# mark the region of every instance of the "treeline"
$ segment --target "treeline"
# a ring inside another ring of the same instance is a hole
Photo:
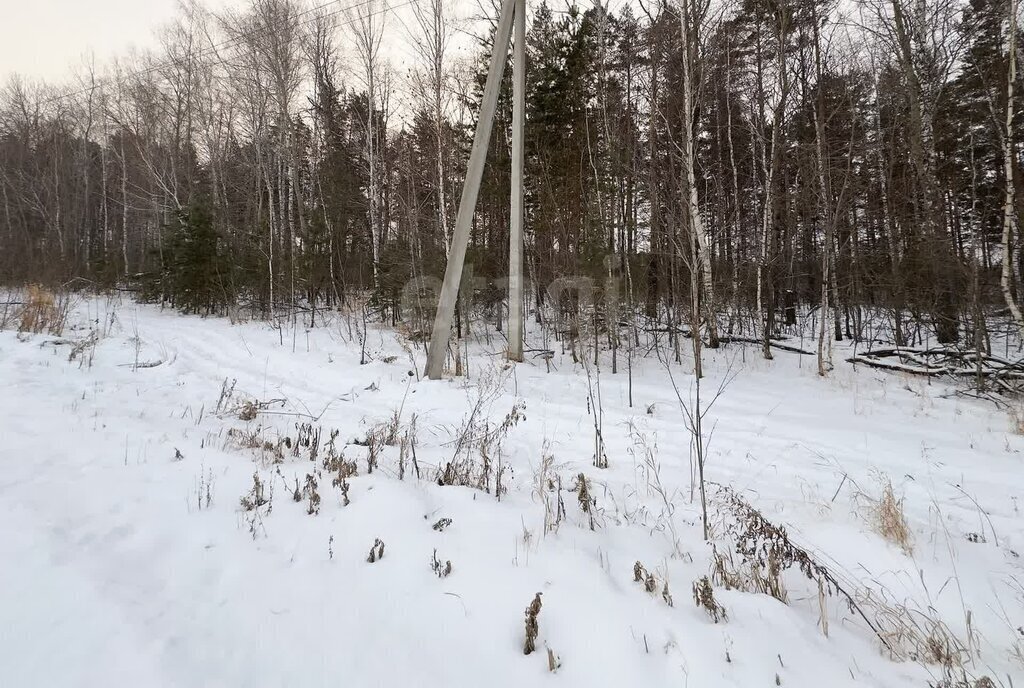
[[[1013,87],[1017,88],[1015,0],[864,0],[841,11],[829,0],[688,0],[667,3],[651,0],[610,14],[603,6],[533,5],[527,34],[526,267],[530,299],[542,308],[547,284],[562,276],[588,276],[600,285],[614,279],[616,318],[631,313],[673,329],[702,323],[713,345],[722,329],[771,334],[809,310],[829,317],[829,337],[862,337],[864,312],[887,314],[889,334],[900,344],[923,335],[986,347],[986,320],[1015,309],[1022,265],[1017,248],[1022,193]],[[312,8],[292,0],[256,0],[243,12],[217,17],[192,8],[162,35],[161,52],[61,88],[12,79],[0,96],[0,282],[61,284],[76,279],[141,289],[145,297],[196,312],[215,312],[242,302],[265,314],[296,306],[331,307],[368,292],[390,318],[400,317],[402,289],[414,279],[442,275],[490,49],[485,35],[473,65],[459,65],[453,56],[454,22],[444,0],[418,0],[407,7],[413,19],[398,23],[381,1]],[[508,68],[467,258],[477,276],[503,277],[507,270],[511,86]],[[415,65],[391,65],[382,47],[384,33],[406,31]],[[501,312],[501,289],[478,288],[474,297]]]

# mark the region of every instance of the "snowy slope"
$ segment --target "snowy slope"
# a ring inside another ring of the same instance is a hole
[[[714,588],[729,617],[716,623],[693,600],[691,584],[711,571],[712,549],[703,539],[690,459],[690,439],[665,367],[655,357],[634,361],[631,409],[623,360],[614,376],[606,360],[590,377],[559,348],[549,370],[539,357],[512,368],[502,361],[500,334],[474,342],[467,379],[419,381],[424,354],[389,330],[370,328],[366,364],[344,318],[311,330],[189,317],[132,302],[81,301],[64,336],[0,334],[0,686],[524,686],[542,684],[573,686],[924,686],[943,679],[941,666],[888,651],[861,617],[835,596],[827,599],[828,636],[823,633],[817,584],[787,571],[788,605],[764,594]],[[842,364],[829,379],[818,378],[812,360],[780,353],[772,363],[736,346],[707,354],[705,391],[732,377],[705,419],[711,435],[707,469],[716,547],[726,552],[726,510],[715,485],[728,485],[843,581],[859,600],[870,594],[926,632],[940,621],[965,649],[956,660],[973,679],[986,674],[998,685],[1024,685],[1024,580],[1022,439],[1004,413],[918,380]],[[518,403],[523,410],[493,447],[492,492],[436,483],[438,473],[456,453],[466,419],[498,427]],[[874,532],[871,510],[887,479],[901,499],[913,538],[909,553]],[[408,450],[399,479],[400,442],[381,448],[376,470],[368,475],[366,437],[397,414],[400,437],[416,417],[417,480]],[[348,506],[323,463],[332,429],[336,450],[359,468],[348,484]],[[588,392],[599,384],[608,469],[594,468],[594,424]],[[523,656],[524,608],[542,591],[537,654]],[[291,451],[303,422],[322,430],[318,457]],[[270,503],[249,512],[240,505],[257,473]],[[318,481],[319,513],[309,514],[309,495],[291,496],[309,473]],[[581,471],[589,482],[595,528],[572,490]],[[556,530],[545,532],[545,499],[556,510],[560,494],[566,516]],[[671,369],[685,399],[694,391],[687,360]],[[637,560],[656,576],[654,595],[633,579]],[[367,554],[377,537],[386,544],[384,558],[369,564]],[[430,569],[434,551],[453,571],[441,578]],[[496,499],[493,483],[500,459],[507,493]],[[550,482],[536,485],[546,454]],[[548,648],[559,665],[549,672]],[[662,598],[667,581],[674,605]]]

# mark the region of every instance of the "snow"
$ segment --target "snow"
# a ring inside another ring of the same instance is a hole
[[[78,303],[64,336],[0,334],[0,686],[474,686],[478,685],[921,686],[943,678],[936,664],[891,657],[865,623],[835,596],[827,601],[828,637],[820,629],[817,585],[795,572],[787,573],[788,605],[764,594],[714,588],[729,619],[716,623],[692,601],[691,585],[710,571],[711,546],[703,541],[690,457],[690,437],[664,365],[655,356],[634,360],[632,409],[623,355],[615,375],[606,356],[589,383],[600,387],[608,469],[593,467],[594,435],[586,370],[556,343],[550,373],[540,357],[512,367],[501,359],[501,334],[480,335],[471,344],[467,379],[419,380],[424,352],[389,329],[370,326],[367,365],[359,365],[360,346],[342,315],[315,329],[186,316],[127,301],[91,297]],[[732,378],[704,420],[712,432],[706,469],[717,548],[726,548],[717,485],[729,485],[857,593],[884,597],[924,628],[939,619],[970,649],[964,669],[1004,685],[1024,685],[1024,597],[1021,438],[1004,412],[921,379],[840,363],[830,378],[818,378],[813,359],[784,353],[764,362],[755,347],[730,346],[706,355],[705,401],[724,378]],[[482,399],[480,413],[496,428],[519,401],[526,409],[493,455],[507,465],[505,496],[435,482],[476,402]],[[399,446],[384,446],[376,471],[366,474],[367,448],[354,443],[398,411],[403,433],[415,413],[420,480],[408,464],[399,480]],[[869,511],[887,479],[901,498],[913,540],[910,554],[875,533]],[[238,446],[239,431],[274,443],[308,421],[324,429],[318,461]],[[562,480],[566,519],[556,531],[545,533],[543,495],[533,484],[547,452]],[[320,462],[331,429],[339,451],[358,464],[346,506]],[[524,611],[537,592],[543,592],[536,654],[523,656]],[[273,495],[255,523],[239,501],[252,488],[255,471]],[[321,505],[313,516],[290,492],[318,467]],[[594,531],[570,489],[582,471],[596,500]],[[636,560],[657,576],[659,588],[653,596],[632,579]],[[694,393],[689,361],[671,367],[684,399]],[[239,419],[239,402],[276,400],[250,420]],[[433,550],[454,569],[448,578],[433,574]],[[370,564],[366,555],[377,537],[386,543],[385,557]],[[215,412],[225,380],[236,380],[232,400]],[[652,448],[658,479],[645,460],[641,438]],[[93,331],[97,344],[68,356]],[[660,585],[667,579],[675,605],[663,602]],[[442,517],[453,522],[442,531],[431,528]],[[547,648],[560,662],[550,673]]]

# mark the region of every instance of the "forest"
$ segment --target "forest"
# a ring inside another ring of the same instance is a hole
[[[770,340],[813,314],[820,339],[883,339],[901,346],[931,341],[990,351],[992,331],[1021,325],[1019,228],[1021,213],[1016,0],[860,0],[840,5],[830,0],[649,1],[610,7],[545,2],[530,7],[527,32],[525,257],[529,312],[540,319],[552,282],[569,277],[597,284],[593,317],[686,335],[699,329],[708,345],[740,335]],[[187,4],[160,34],[160,49],[84,70],[62,85],[11,77],[0,93],[0,283],[123,289],[191,313],[223,313],[239,307],[268,318],[360,303],[381,318],[421,331],[433,313],[427,287],[443,274],[498,9],[488,4],[460,19],[444,0],[419,0],[391,7],[382,0],[309,5],[293,0],[253,0],[244,9],[218,14]],[[508,64],[466,260],[475,275],[460,299],[459,314],[484,313],[501,329],[508,267],[512,71]],[[409,48],[406,60],[385,49],[385,35],[401,32]],[[472,35],[471,50],[456,54],[455,44]]]

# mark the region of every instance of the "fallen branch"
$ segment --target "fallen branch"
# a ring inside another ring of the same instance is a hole
[[[979,377],[996,380],[1006,387],[1005,380],[1024,380],[1024,363],[1008,361],[999,357],[973,351],[962,352],[948,349],[908,349],[894,348],[876,350],[856,355],[846,359],[849,363],[866,365],[874,368],[923,376],[947,376],[957,378]]]
[[[162,365],[165,361],[161,358],[160,360],[150,361],[141,361],[137,363],[130,363],[118,364],[118,367],[127,367],[135,369],[139,369],[154,368]]]

